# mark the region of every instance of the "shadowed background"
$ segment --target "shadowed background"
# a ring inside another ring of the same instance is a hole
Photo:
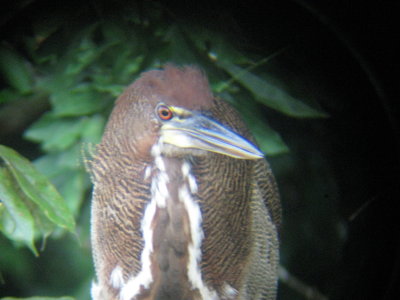
[[[55,225],[50,229],[39,226],[33,238],[40,255],[36,257],[28,248],[27,238],[16,241],[3,225],[0,229],[6,234],[0,236],[0,297],[59,296],[67,295],[86,300],[93,271],[89,241],[90,183],[80,161],[82,145],[98,142],[114,100],[128,83],[136,79],[140,72],[167,62],[198,64],[207,73],[214,91],[237,107],[254,133],[273,168],[281,191],[284,219],[281,234],[281,264],[297,279],[330,299],[390,299],[394,295],[398,273],[398,230],[393,226],[398,217],[398,146],[395,98],[398,94],[399,71],[394,66],[394,43],[400,36],[395,22],[398,4],[388,2],[372,4],[342,1],[321,4],[317,1],[269,1],[250,3],[177,3],[168,5],[155,1],[99,1],[56,3],[40,1],[6,1],[1,11],[0,80],[0,144],[11,147],[34,162],[39,171],[48,176],[65,200],[77,222],[75,235],[63,231]],[[293,279],[280,284],[278,299],[307,299],[304,293],[293,288]],[[0,218],[5,218],[3,204]],[[42,237],[52,232],[50,239]]]

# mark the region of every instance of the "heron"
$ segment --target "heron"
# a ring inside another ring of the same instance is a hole
[[[115,103],[102,138],[88,164],[93,186],[91,221],[91,241],[97,281],[93,282],[91,293],[94,300],[231,300],[276,299],[279,253],[278,231],[281,218],[280,200],[276,181],[269,165],[237,111],[226,102],[214,96],[204,73],[197,67],[168,65],[163,68],[145,72],[122,93]]]

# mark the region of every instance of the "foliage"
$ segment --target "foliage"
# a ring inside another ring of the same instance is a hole
[[[0,145],[0,157],[5,163],[5,167],[0,169],[0,197],[5,207],[1,217],[2,222],[0,229],[10,239],[24,243],[38,256],[38,253],[33,242],[35,236],[41,235],[47,237],[54,229],[54,225],[73,231],[74,227],[74,220],[72,215],[61,196],[54,187],[42,174],[38,172],[32,164],[27,160],[19,155],[13,150]]]
[[[68,297],[53,298],[51,297],[39,297],[21,298],[17,298],[7,297],[5,298],[1,298],[0,300],[20,300],[24,299],[25,300],[74,300],[74,298]]]
[[[254,134],[263,151],[269,155],[285,154],[288,149],[280,134],[268,125],[262,112],[266,107],[293,118],[319,118],[328,116],[310,99],[298,99],[288,93],[278,84],[269,80],[262,70],[262,66],[268,62],[270,57],[261,56],[244,50],[220,33],[200,26],[169,22],[171,16],[165,8],[158,4],[146,3],[144,15],[138,15],[135,3],[121,11],[114,11],[108,15],[104,6],[101,19],[79,18],[72,13],[54,9],[48,19],[34,18],[32,22],[32,31],[18,37],[18,43],[4,42],[0,45],[0,73],[4,79],[0,95],[0,105],[11,105],[16,102],[22,105],[29,99],[45,99],[51,107],[24,131],[24,138],[40,145],[42,155],[31,163],[13,150],[5,146],[0,146],[1,167],[0,172],[0,229],[15,247],[23,245],[29,247],[38,256],[35,241],[50,236],[59,237],[64,234],[64,230],[82,232],[85,221],[75,229],[74,218],[79,219],[88,205],[87,197],[90,185],[82,163],[82,151],[88,145],[98,143],[114,100],[142,71],[159,67],[168,62],[179,64],[197,64],[204,68],[210,79],[214,92],[233,104],[240,112]],[[53,298],[35,298],[30,299],[54,299]]]

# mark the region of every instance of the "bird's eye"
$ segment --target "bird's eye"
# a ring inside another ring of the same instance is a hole
[[[171,110],[168,106],[164,105],[159,105],[157,108],[157,112],[158,116],[160,119],[165,121],[170,120],[173,116],[173,114]]]

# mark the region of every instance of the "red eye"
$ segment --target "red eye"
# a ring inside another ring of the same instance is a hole
[[[160,119],[163,120],[170,120],[173,116],[173,114],[171,110],[167,106],[163,105],[159,105],[157,109],[157,113]]]

